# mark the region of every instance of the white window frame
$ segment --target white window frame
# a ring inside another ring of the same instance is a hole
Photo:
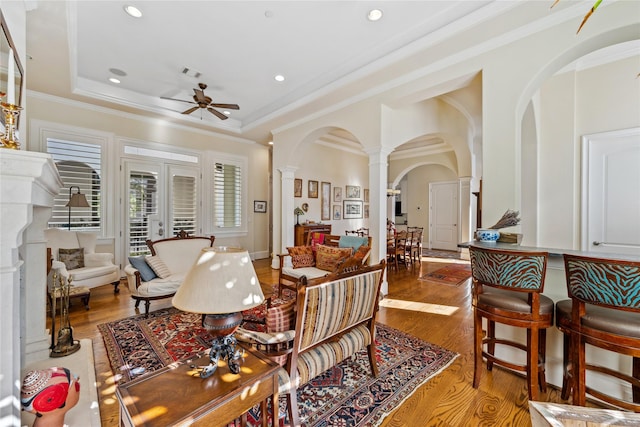
[[[207,181],[204,185],[207,201],[212,218],[212,221],[205,221],[206,233],[220,237],[245,236],[248,232],[248,157],[244,156],[229,155],[228,153],[212,152],[208,152],[206,160],[206,177]],[[215,218],[216,210],[214,189],[215,169],[215,163],[220,163],[239,166],[241,171],[241,223],[239,227],[219,228],[215,225],[217,220]]]
[[[115,224],[113,216],[107,209],[108,206],[113,206],[117,194],[111,191],[101,191],[110,188],[114,188],[115,184],[115,177],[117,173],[109,159],[114,158],[114,133],[98,131],[92,129],[63,125],[55,123],[38,120],[32,120],[30,126],[31,135],[38,135],[35,140],[37,145],[37,151],[48,153],[47,140],[52,139],[65,140],[89,144],[99,145],[101,150],[101,188],[100,225],[99,238],[105,238],[114,236]]]

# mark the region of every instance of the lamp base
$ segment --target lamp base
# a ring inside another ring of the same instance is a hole
[[[230,371],[235,374],[240,373],[240,366],[238,361],[242,356],[242,351],[237,348],[237,341],[233,334],[240,325],[243,319],[242,312],[224,314],[208,314],[203,316],[202,325],[213,335],[212,346],[210,353],[210,364],[207,366],[197,366],[200,370],[200,378],[209,378],[217,369],[219,360],[226,360]]]

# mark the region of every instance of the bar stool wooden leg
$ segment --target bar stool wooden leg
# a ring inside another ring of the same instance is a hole
[[[487,348],[487,353],[494,357],[495,353],[495,322],[488,320],[487,323],[487,337],[488,341]],[[493,364],[493,360],[489,359],[487,361],[487,370],[492,372]]]
[[[482,317],[478,314],[474,314],[474,372],[473,387],[478,389],[480,382],[482,371],[482,344],[483,338],[482,321]]]

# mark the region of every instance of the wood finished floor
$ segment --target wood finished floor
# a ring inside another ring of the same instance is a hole
[[[449,259],[423,258],[422,263],[411,268],[400,267],[398,272],[391,268],[388,275],[389,287],[387,298],[425,303],[429,307],[447,306],[456,308],[451,314],[442,314],[443,310],[419,311],[381,307],[378,317],[379,322],[407,332],[424,340],[437,344],[460,354],[450,367],[420,388],[383,421],[383,426],[531,426],[525,379],[496,367],[492,372],[484,371],[479,389],[472,388],[473,366],[472,342],[473,338],[470,280],[459,286],[453,286],[418,280],[424,274],[442,267],[442,262],[461,262]],[[122,287],[120,293],[114,295],[110,284],[92,290],[90,303],[91,309],[86,311],[78,301],[70,310],[70,320],[76,339],[88,338],[92,339],[101,416],[103,427],[115,427],[119,425],[118,406],[112,374],[102,338],[96,325],[137,314],[127,289]],[[269,260],[256,260],[255,266],[266,293],[270,291],[271,285],[277,283],[277,271],[270,268]],[[549,387],[547,392],[540,400],[561,403],[570,403],[561,400],[559,391]],[[169,300],[151,302],[151,311],[171,305]]]

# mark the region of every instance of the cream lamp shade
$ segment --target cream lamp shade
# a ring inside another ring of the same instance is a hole
[[[173,306],[183,311],[206,314],[221,314],[238,312],[252,308],[264,302],[264,296],[249,254],[247,250],[241,248],[227,247],[212,247],[202,249],[198,259],[187,274],[183,282],[172,299]]]

